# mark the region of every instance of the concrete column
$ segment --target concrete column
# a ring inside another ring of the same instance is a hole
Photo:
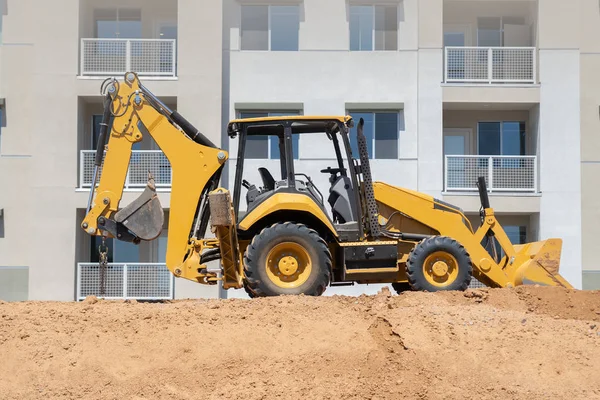
[[[212,0],[209,4],[195,0],[178,0],[178,97],[177,110],[217,146],[221,148],[222,126],[222,67],[223,7],[222,0]],[[175,279],[175,298],[219,297],[219,286],[208,286],[181,279]]]
[[[540,149],[540,186],[542,194],[540,206],[540,239],[555,237],[563,238],[563,245],[560,272],[575,288],[581,288],[582,261],[581,234],[581,182],[580,127],[580,62],[578,29],[563,29],[557,30],[555,26],[576,27],[579,21],[579,2],[539,2],[539,65],[541,86],[540,91]]]
[[[421,0],[418,4],[418,47],[418,152],[418,190],[436,197],[440,197],[443,186],[443,150],[442,95],[441,81],[443,73],[442,43],[443,9],[443,0]]]
[[[179,0],[178,5],[178,110],[184,116],[217,146],[221,146],[222,56],[223,12],[222,0],[212,0],[208,3],[195,0]]]

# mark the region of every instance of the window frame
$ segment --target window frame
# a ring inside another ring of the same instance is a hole
[[[298,4],[271,4],[257,3],[255,4],[244,4],[240,5],[240,16],[239,39],[239,51],[250,52],[291,52],[300,51],[300,36],[299,32],[300,28],[300,8]],[[281,6],[294,7],[298,8],[298,40],[296,44],[296,50],[272,50],[272,8],[275,7],[283,7]],[[244,49],[242,45],[243,23],[243,7],[267,7],[267,49]]]
[[[282,110],[270,109],[272,110],[259,109],[253,110],[255,109],[241,109],[236,111],[236,117],[239,119],[245,118],[241,115],[246,114],[267,114],[262,118],[281,116],[281,114],[292,116],[300,116],[304,115],[302,110]],[[280,160],[280,158],[272,158],[272,145],[271,141],[275,139],[276,136],[267,136],[267,158],[250,158],[245,154],[243,159],[262,160]],[[300,135],[294,135],[299,138],[297,140],[297,145],[293,145],[297,150],[297,157],[294,157],[293,160],[300,160]],[[278,142],[276,144],[278,147]],[[271,115],[276,114],[278,115]]]
[[[369,156],[369,160],[400,160],[400,132],[401,120],[400,120],[403,109],[383,109],[379,110],[367,109],[354,109],[352,110],[346,110],[347,115],[349,115],[353,117],[355,123],[355,127],[350,129],[348,135],[350,146],[352,146],[352,141],[351,132],[357,128],[358,120],[354,118],[353,114],[373,114],[373,128],[372,147],[372,155]],[[396,114],[396,150],[397,154],[395,158],[377,158],[376,155],[376,114]],[[352,153],[355,158],[359,158],[359,154],[356,154]]]
[[[398,39],[399,32],[398,21],[399,9],[398,4],[390,4],[383,2],[381,3],[357,3],[349,4],[348,14],[349,18],[348,23],[348,50],[351,52],[397,52],[400,48],[399,37]],[[371,41],[371,50],[360,49],[354,50],[351,47],[352,25],[351,22],[352,8],[355,7],[368,7],[372,9],[372,18]],[[396,11],[396,27],[395,31],[397,36],[395,49],[376,49],[376,7],[393,7]]]

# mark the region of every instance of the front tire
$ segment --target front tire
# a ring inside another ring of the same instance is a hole
[[[260,297],[284,295],[301,295],[320,296],[329,284],[332,266],[331,255],[326,243],[315,230],[309,228],[302,224],[286,222],[276,224],[264,229],[254,237],[244,254],[244,268],[245,272],[244,285],[246,291],[250,297]]]
[[[472,277],[472,265],[470,257],[465,248],[455,240],[444,236],[435,236],[423,240],[414,247],[409,256],[406,266],[408,280],[413,290],[434,292],[444,290],[456,290],[463,291],[467,289]]]

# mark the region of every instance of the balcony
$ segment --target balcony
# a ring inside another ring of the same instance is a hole
[[[129,71],[133,71],[144,77],[176,77],[176,39],[112,39],[84,38],[81,42],[80,76],[107,76],[122,75]]]
[[[150,171],[154,177],[157,190],[170,190],[172,182],[172,170],[168,160],[162,151],[158,150],[132,150],[129,167],[124,186],[124,190],[129,190],[142,189],[146,186],[148,179],[148,171]],[[80,167],[79,188],[90,188],[92,183],[94,167],[95,150],[80,150]],[[99,182],[101,175],[102,167],[100,167],[97,182]]]
[[[536,84],[536,52],[534,47],[459,47],[447,46],[445,50],[444,83],[503,84]]]
[[[101,298],[110,299],[162,300],[174,298],[174,277],[164,263],[108,263],[105,271],[101,271],[98,263],[77,263],[77,287],[76,300],[80,301],[91,295]]]
[[[537,156],[489,156],[467,155],[445,155],[445,192],[478,192],[477,182],[478,176],[485,176],[486,184],[489,192],[536,193],[538,185]]]

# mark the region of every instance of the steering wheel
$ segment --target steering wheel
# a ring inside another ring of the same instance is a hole
[[[345,168],[335,168],[327,167],[327,168],[320,171],[322,173],[328,173],[333,175],[339,173],[340,173],[343,171],[345,171]]]

